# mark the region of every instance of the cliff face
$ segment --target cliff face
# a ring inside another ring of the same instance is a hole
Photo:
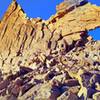
[[[88,31],[96,28],[100,26],[100,7],[98,7],[89,3],[75,7],[68,8],[69,5],[64,3],[64,2],[57,6],[57,13],[51,17],[47,20],[42,20],[41,18],[37,18],[29,19],[26,15],[22,9],[14,0],[9,7],[0,23],[0,68],[1,72],[0,83],[0,92],[1,98],[9,100],[15,99],[22,100],[32,99],[33,98],[37,100],[65,100],[77,100],[91,98],[96,99],[100,98],[100,67],[100,41],[94,41],[91,36],[88,35]]]

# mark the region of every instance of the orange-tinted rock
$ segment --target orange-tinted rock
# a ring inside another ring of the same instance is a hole
[[[92,37],[88,35],[88,31],[96,28],[100,26],[100,7],[87,3],[83,5],[78,5],[74,7],[69,7],[69,5],[64,2],[57,6],[57,13],[51,17],[47,20],[43,20],[40,18],[31,18],[33,19],[28,18],[22,9],[17,3],[16,0],[13,0],[0,23],[0,76],[0,99],[5,99],[11,100],[19,98],[19,100],[30,99],[45,100],[49,99],[56,100],[54,99],[60,100],[64,99],[69,100],[76,100],[84,98],[85,99],[99,98],[100,82],[100,45],[100,41],[94,41]]]

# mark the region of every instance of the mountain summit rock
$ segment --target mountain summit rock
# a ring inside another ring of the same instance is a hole
[[[56,14],[51,16],[48,20],[44,20],[40,18],[29,18],[25,13],[18,3],[14,0],[13,0],[5,13],[3,18],[0,22],[0,100],[58,100],[100,100],[100,45],[100,41],[95,41],[88,33],[88,31],[93,30],[100,27],[100,7],[99,7],[88,2],[83,2],[86,0],[66,0],[60,4],[56,6],[57,11]],[[70,4],[74,4],[74,6],[70,6]]]

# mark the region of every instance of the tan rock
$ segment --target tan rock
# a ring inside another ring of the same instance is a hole
[[[21,7],[17,4],[16,0],[13,0],[0,23],[0,72],[1,70],[0,77],[0,99],[4,96],[3,100],[8,99],[28,100],[32,99],[39,100],[77,100],[82,98],[87,99],[87,98],[92,99],[99,99],[100,81],[100,41],[94,41],[91,36],[88,35],[88,31],[96,28],[100,26],[100,7],[94,5],[89,3],[82,5],[74,5],[70,6],[70,5],[64,2],[57,6],[57,13],[51,17],[47,20],[43,20],[40,18],[28,18],[24,12],[23,12]],[[21,79],[23,84],[17,87],[17,85],[13,86],[13,84],[17,79]],[[90,78],[86,77],[82,74],[87,74],[87,76],[92,75]],[[8,91],[11,86],[12,94]],[[94,77],[97,76],[97,78]],[[17,97],[14,96],[19,96]]]

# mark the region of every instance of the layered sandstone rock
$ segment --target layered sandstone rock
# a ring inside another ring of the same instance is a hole
[[[57,13],[49,18],[48,20],[43,20],[40,18],[31,18],[33,19],[28,18],[22,9],[17,3],[16,1],[13,1],[9,7],[0,23],[0,71],[1,69],[0,76],[0,99],[7,100],[37,100],[66,100],[95,99],[95,98],[99,100],[100,90],[100,41],[94,41],[91,36],[88,35],[88,31],[96,28],[100,26],[100,7],[98,7],[89,3],[85,3],[84,5],[80,5],[76,7],[69,8],[69,5],[64,3],[64,2],[57,6]]]

